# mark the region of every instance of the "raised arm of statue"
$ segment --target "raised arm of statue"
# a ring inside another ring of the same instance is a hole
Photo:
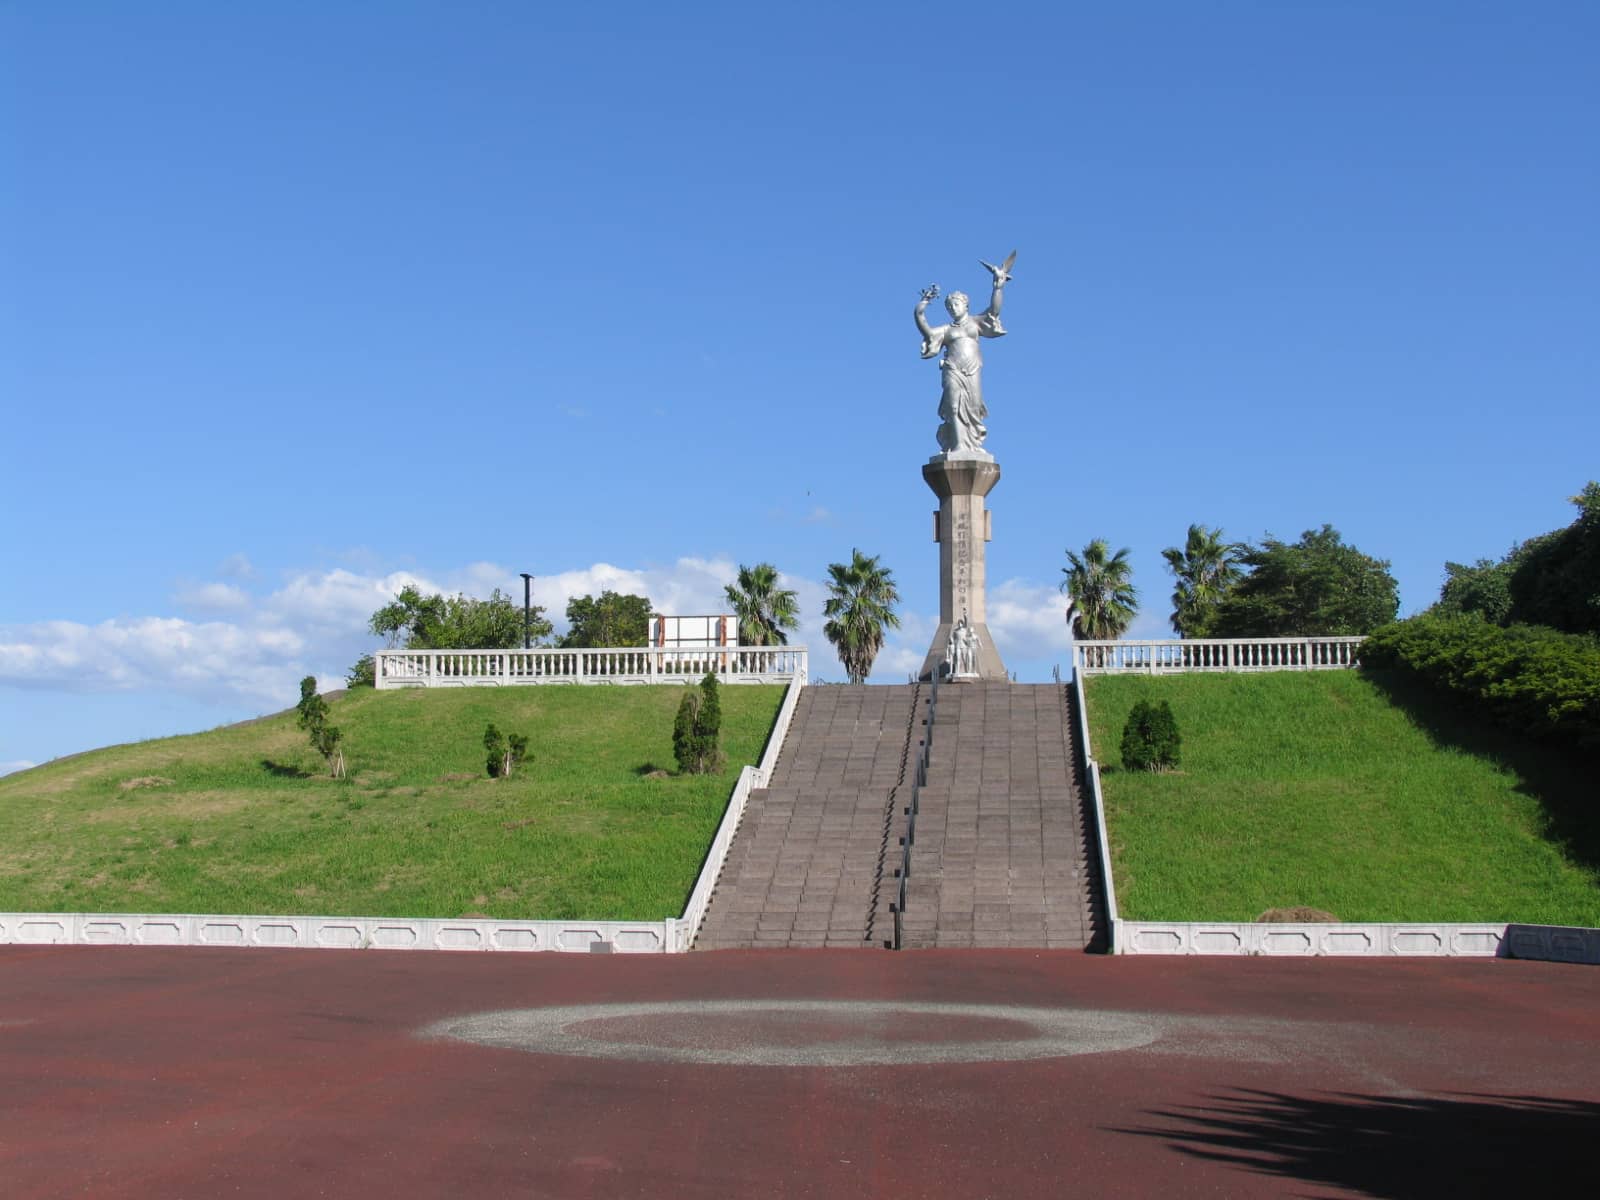
[[[939,353],[943,340],[941,332],[930,326],[926,320],[925,311],[930,302],[939,295],[938,285],[931,285],[923,290],[915,309],[915,321],[923,339],[921,357],[925,359],[930,358]]]
[[[1011,279],[1010,269],[1014,264],[1017,251],[1013,251],[999,267],[981,260],[981,264],[991,273],[993,280],[990,306],[985,315],[992,317],[998,330],[1003,300],[1004,285]]]

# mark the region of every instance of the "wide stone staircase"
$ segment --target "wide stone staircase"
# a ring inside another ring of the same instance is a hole
[[[767,947],[1092,947],[1102,932],[1088,831],[1077,773],[1066,692],[1058,686],[965,681],[939,686],[930,721],[930,685],[808,687],[803,691],[769,788],[752,792],[696,941],[695,949]],[[917,788],[917,758],[931,735],[926,781]],[[909,860],[904,909],[898,910],[902,871]],[[912,844],[906,845],[914,798],[917,808]]]
[[[1060,686],[965,681],[939,688],[926,783],[919,791],[903,922],[903,946],[1087,948],[1097,934],[1091,852],[1077,781],[1066,695]]]

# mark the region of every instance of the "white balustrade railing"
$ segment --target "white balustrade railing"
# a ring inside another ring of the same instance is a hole
[[[727,647],[667,647],[501,650],[382,650],[375,653],[375,687],[493,686],[555,683],[628,685],[695,682],[709,672],[727,683],[778,683],[808,679],[808,653],[806,647]]]
[[[1359,666],[1360,636],[1331,637],[1076,641],[1073,648],[1074,666],[1085,674],[1215,672],[1341,669]]]

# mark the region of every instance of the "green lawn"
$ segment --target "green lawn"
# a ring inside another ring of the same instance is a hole
[[[1246,921],[1273,907],[1311,905],[1347,921],[1502,921],[1600,926],[1600,799],[1592,765],[1521,744],[1431,697],[1389,679],[1337,672],[1091,678],[1086,684],[1092,741],[1101,766],[1120,915],[1133,919]],[[1162,774],[1123,771],[1118,764],[1121,729],[1135,701],[1168,699],[1184,736],[1180,771]]]
[[[725,770],[720,776],[680,777],[675,774],[670,733],[682,689],[677,687],[549,687],[350,692],[331,701],[330,719],[344,730],[349,779],[331,781],[289,712],[244,725],[93,751],[0,779],[0,911],[119,911],[451,917],[472,913],[504,918],[660,918],[681,913],[741,765],[758,761],[782,697],[781,687],[723,687]],[[481,738],[489,721],[530,738],[529,761],[508,781],[487,778]]]

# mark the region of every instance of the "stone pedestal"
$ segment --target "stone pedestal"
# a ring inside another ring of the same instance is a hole
[[[925,681],[942,672],[950,632],[964,614],[979,637],[976,678],[996,680],[1010,679],[986,626],[985,583],[985,545],[991,538],[990,514],[984,506],[984,498],[1000,479],[1000,468],[991,455],[982,451],[951,451],[934,456],[922,469],[922,475],[941,503],[934,517],[934,539],[940,547],[940,624],[920,672]]]

